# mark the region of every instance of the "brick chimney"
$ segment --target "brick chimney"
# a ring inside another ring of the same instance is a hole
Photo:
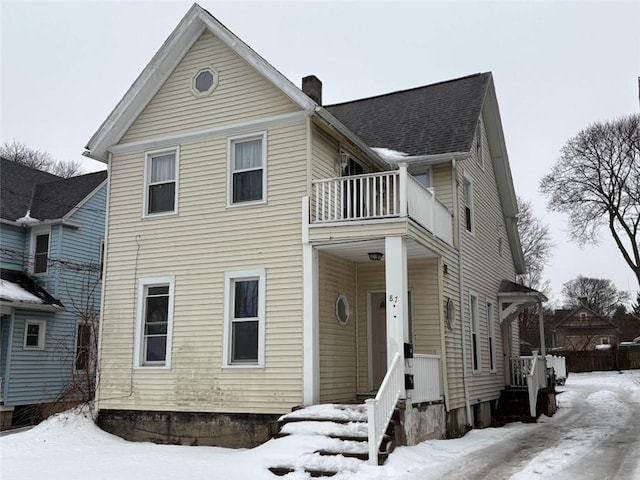
[[[302,91],[309,97],[319,105],[322,105],[322,82],[314,75],[310,75],[302,78]]]

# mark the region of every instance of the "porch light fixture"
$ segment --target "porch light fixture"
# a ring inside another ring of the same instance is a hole
[[[379,261],[382,259],[383,255],[383,253],[379,252],[370,252],[369,251],[368,256],[371,261]]]

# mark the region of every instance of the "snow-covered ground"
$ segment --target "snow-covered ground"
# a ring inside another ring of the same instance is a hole
[[[393,452],[384,466],[376,467],[345,461],[344,465],[353,469],[332,477],[337,480],[405,479],[409,480],[450,479],[619,479],[640,479],[640,369],[622,372],[601,372],[570,375],[558,398],[559,410],[553,418],[542,417],[537,424],[511,424],[505,427],[471,431],[461,439],[428,441],[414,447],[400,447]],[[172,446],[128,442],[97,429],[89,412],[74,411],[54,416],[31,430],[0,437],[0,478],[16,480],[36,479],[65,480],[78,478],[119,480],[204,479],[244,480],[277,479],[266,469],[271,466],[285,464],[297,465],[314,460],[313,451],[323,446],[324,437],[298,435],[272,440],[254,449],[236,450],[213,447]],[[303,472],[295,472],[281,478],[296,480],[308,478]]]

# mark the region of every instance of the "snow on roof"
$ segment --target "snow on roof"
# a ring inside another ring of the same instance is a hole
[[[377,153],[385,160],[400,160],[410,156],[409,154],[391,149],[383,147],[371,147]]]
[[[16,284],[5,280],[0,279],[0,299],[7,301],[41,304],[44,302],[39,298]]]

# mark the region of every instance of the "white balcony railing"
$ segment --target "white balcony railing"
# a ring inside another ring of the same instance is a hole
[[[404,167],[399,170],[352,176],[317,180],[313,180],[313,196],[311,206],[311,223],[322,223],[376,219],[408,216],[445,242],[452,244],[452,215],[445,205],[436,199],[433,189],[425,188],[410,175]]]
[[[375,398],[366,400],[368,419],[368,436],[369,464],[378,465],[378,451],[397,402],[400,397],[404,384],[404,372],[403,365],[400,354],[396,352]]]
[[[411,360],[414,383],[414,388],[411,392],[411,402],[414,404],[424,402],[433,402],[442,400],[443,395],[441,371],[441,359],[439,355],[415,354]]]

